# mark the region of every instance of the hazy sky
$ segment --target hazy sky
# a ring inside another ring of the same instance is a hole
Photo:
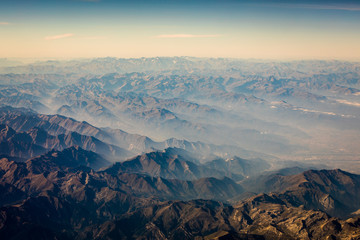
[[[153,1],[125,0],[52,0],[42,1],[0,0],[0,57],[60,58],[99,57],[113,56],[118,57],[186,56],[211,57],[226,57],[276,59],[337,59],[360,60],[360,1],[293,1],[219,0],[159,0]]]

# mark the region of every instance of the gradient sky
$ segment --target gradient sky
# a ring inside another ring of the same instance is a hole
[[[137,0],[46,0],[0,0],[0,58],[20,57],[31,58],[59,58],[120,57],[186,56],[209,57],[226,57],[272,59],[327,59],[360,60],[360,1],[321,1],[221,0],[157,0],[153,1]]]

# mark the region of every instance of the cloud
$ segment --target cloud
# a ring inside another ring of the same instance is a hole
[[[0,25],[9,25],[11,23],[7,22],[0,22]]]
[[[278,6],[282,7],[291,8],[307,9],[324,10],[333,10],[352,11],[360,11],[360,6],[358,5],[353,5],[345,4],[341,5],[333,4],[279,4]]]
[[[346,101],[348,100],[343,100],[337,99],[339,100],[335,100],[338,102],[344,104],[353,106],[360,107],[360,103],[356,102]]]
[[[81,39],[86,40],[104,40],[109,38],[106,36],[84,36],[86,37],[81,37]]]
[[[163,35],[159,35],[155,37],[158,38],[211,38],[218,37],[221,35],[202,35],[186,34],[165,34]]]
[[[331,10],[336,10],[353,11],[360,11],[360,7],[358,6],[315,6],[315,8],[317,7],[318,9]]]
[[[47,36],[46,35],[45,40],[55,40],[59,39],[66,38],[74,36],[74,34],[70,33],[65,33],[67,34],[57,35],[51,36]]]

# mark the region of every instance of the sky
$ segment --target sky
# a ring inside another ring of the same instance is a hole
[[[339,1],[253,0],[116,0],[0,0],[0,58],[69,58],[120,57],[124,58],[139,57],[174,56],[219,57],[269,59],[321,59],[360,60],[360,1],[343,0]]]

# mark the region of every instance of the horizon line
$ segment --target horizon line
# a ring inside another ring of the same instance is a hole
[[[57,61],[55,60],[62,61],[84,60],[103,59],[109,58],[118,59],[142,59],[165,58],[183,58],[206,59],[218,59],[241,60],[265,61],[329,61],[352,62],[360,62],[360,58],[323,58],[317,57],[299,58],[295,57],[289,58],[273,58],[243,57],[232,57],[212,56],[208,57],[192,56],[179,56],[173,55],[175,56],[150,56],[136,57],[138,56],[130,57],[107,56],[95,57],[38,57],[0,57],[0,60],[19,60],[24,59],[22,60],[45,61],[52,61],[50,60]]]

